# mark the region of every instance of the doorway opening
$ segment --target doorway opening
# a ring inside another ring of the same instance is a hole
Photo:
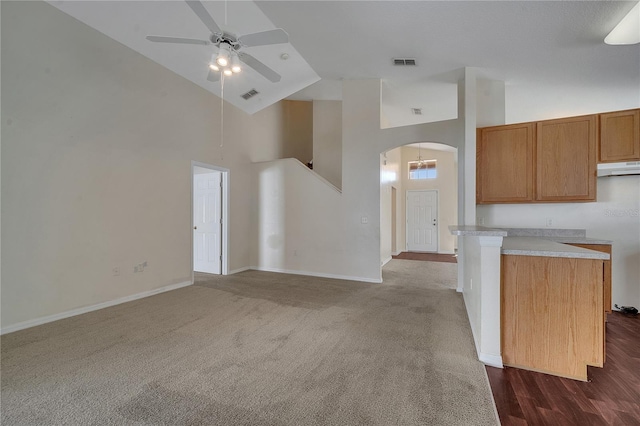
[[[228,203],[229,181],[229,169],[192,161],[191,170],[191,198],[192,272],[228,275],[228,222],[229,212]]]

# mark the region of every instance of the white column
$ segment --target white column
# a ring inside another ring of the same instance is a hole
[[[500,307],[501,289],[500,285],[501,275],[501,248],[504,237],[496,236],[479,236],[480,248],[480,273],[481,279],[480,302],[480,347],[478,357],[483,363],[500,368],[503,368],[501,353],[501,324]]]

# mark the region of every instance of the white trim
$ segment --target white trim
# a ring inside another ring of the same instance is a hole
[[[391,259],[392,261],[392,256],[389,256],[388,258],[382,261],[382,266],[384,267]]]
[[[382,279],[374,279],[361,277],[340,275],[320,273],[311,272],[285,269],[273,268],[267,268],[252,266],[250,269],[267,272],[272,272],[317,277],[335,279],[354,281],[373,283],[383,283]]]
[[[192,285],[193,281],[182,282],[135,294],[85,307],[74,309],[64,312],[21,322],[16,324],[5,327],[0,330],[1,335],[25,329],[67,318],[98,310],[154,295]]]
[[[235,269],[228,272],[228,275],[231,275],[246,271],[252,269],[249,267],[244,267],[236,269]]]
[[[199,167],[221,172],[222,186],[222,254],[221,269],[222,275],[228,275],[228,265],[229,261],[228,257],[229,247],[229,204],[230,182],[230,169],[212,165],[192,160],[190,170],[191,174],[190,179],[190,224],[191,254],[191,267],[192,271],[191,278],[193,282],[195,278],[193,269],[194,265],[193,240],[193,230],[194,226],[193,219],[193,206],[194,202],[193,197],[194,189],[193,185],[194,177],[194,168]]]
[[[498,355],[489,354],[483,353],[479,353],[478,359],[486,365],[487,365],[499,368],[504,368],[503,366],[502,357]]]

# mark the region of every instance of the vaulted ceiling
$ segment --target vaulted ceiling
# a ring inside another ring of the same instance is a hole
[[[621,103],[630,107],[640,105],[640,45],[622,46],[604,45],[603,38],[637,2],[593,1],[258,1],[206,2],[205,6],[220,26],[238,35],[280,27],[289,32],[290,44],[246,48],[248,52],[282,75],[280,83],[271,83],[251,69],[225,80],[224,98],[248,113],[253,113],[281,99],[341,99],[340,79],[379,78],[383,80],[383,110],[399,125],[406,124],[402,116],[410,117],[412,107],[435,112],[438,103],[450,105],[452,89],[463,67],[477,67],[484,78],[504,81],[507,88],[507,109],[513,111],[507,121],[584,113],[597,101],[601,108]],[[62,2],[52,0],[51,4],[219,96],[221,84],[207,81],[207,64],[216,47],[206,46],[151,43],[144,38],[149,34],[207,39],[210,32],[183,1],[114,1]],[[394,67],[392,59],[399,57],[416,58],[416,67]],[[239,95],[255,88],[260,94],[246,102]],[[424,121],[443,118],[427,116]]]

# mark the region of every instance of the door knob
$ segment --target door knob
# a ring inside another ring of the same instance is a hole
[[[197,226],[194,226],[194,230],[197,230]]]

